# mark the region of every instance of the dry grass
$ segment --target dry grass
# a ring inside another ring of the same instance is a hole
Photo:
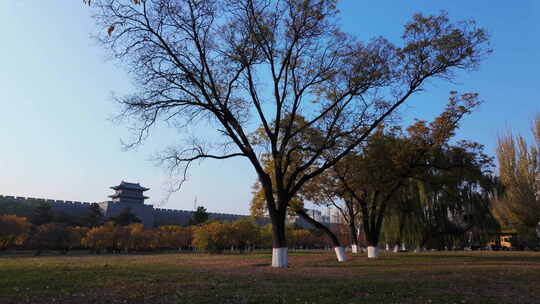
[[[296,252],[290,254],[290,269],[273,269],[269,267],[270,253],[239,255],[167,254],[135,255],[93,255],[29,257],[0,257],[0,303],[338,303],[540,303],[540,253],[528,252],[447,252],[386,254],[375,260],[369,260],[363,256],[355,256],[345,263],[337,263],[332,252]]]

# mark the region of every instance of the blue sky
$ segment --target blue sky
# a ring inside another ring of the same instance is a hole
[[[121,95],[134,90],[129,77],[117,63],[107,60],[104,51],[89,38],[96,30],[88,8],[78,1],[1,0],[0,5],[0,27],[3,35],[0,45],[0,143],[0,194],[84,201],[103,201],[112,192],[107,188],[123,180],[139,182],[149,188],[150,203],[158,203],[163,196],[167,174],[150,160],[153,155],[175,141],[178,136],[174,129],[159,128],[147,142],[136,150],[123,151],[119,140],[128,136],[127,128],[110,120],[119,109],[111,100],[111,93]],[[454,85],[437,81],[428,85],[426,92],[412,99],[403,110],[403,116],[409,120],[413,118],[430,119],[442,110],[450,90],[479,92],[485,103],[463,123],[457,138],[477,141],[485,145],[490,154],[494,153],[497,135],[510,128],[516,132],[529,133],[530,120],[540,109],[540,21],[540,1],[430,1],[411,0],[407,1],[341,1],[340,6],[342,28],[364,40],[381,34],[397,44],[404,24],[416,11],[428,14],[448,10],[451,20],[474,19],[490,33],[493,53],[476,72],[459,74]],[[244,160],[206,161],[191,171],[189,182],[162,207],[192,210],[195,197],[211,211],[247,214],[255,173]]]

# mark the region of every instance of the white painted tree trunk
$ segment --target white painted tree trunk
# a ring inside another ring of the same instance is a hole
[[[334,248],[338,262],[344,262],[348,259],[347,258],[345,254],[345,251],[343,247],[334,247]]]
[[[401,246],[401,250],[404,251],[406,251],[407,250],[404,242]]]
[[[399,246],[400,245],[396,244],[393,249],[393,250],[394,253],[398,253],[399,251]]]
[[[354,244],[352,246],[351,244],[351,249],[353,254],[357,254],[358,252],[358,246]]]
[[[391,250],[389,249],[389,245],[390,244],[386,243],[386,248],[385,246],[386,251],[387,251]]]
[[[378,248],[374,246],[368,246],[368,258],[377,258],[378,254]]]
[[[287,247],[281,247],[279,248],[273,248],[272,255],[272,267],[281,268],[287,268],[288,266],[288,251]]]

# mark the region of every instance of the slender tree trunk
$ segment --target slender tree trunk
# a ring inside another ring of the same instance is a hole
[[[404,228],[404,224],[405,224],[403,219],[400,215],[399,220],[399,222],[398,237],[396,242],[395,243],[393,252],[395,253],[399,253],[401,249],[404,245],[402,241],[402,233]]]
[[[368,248],[367,247],[368,254],[368,258],[377,258],[378,256],[378,247],[377,249],[379,234],[380,234],[380,230],[379,228],[378,230],[376,225],[370,225],[369,216],[370,215],[366,216],[363,215],[364,227],[364,233],[366,240]]]
[[[348,209],[348,214],[349,222],[348,220],[349,226],[349,230],[351,241],[351,249],[353,254],[357,254],[358,252],[358,230],[356,226],[356,220],[355,216],[354,209],[351,202],[351,204],[347,204],[348,206],[347,211]]]
[[[400,242],[398,241],[396,241],[394,245],[393,251],[394,253],[398,253],[400,250]]]
[[[329,238],[334,248],[338,262],[343,262],[347,260],[347,258],[345,254],[344,249],[341,245],[337,237],[329,228],[317,221],[313,219],[306,214],[304,210],[297,210],[296,213],[302,218],[319,230],[324,232]]]
[[[421,242],[420,245],[421,248],[425,248],[427,243],[431,238],[431,233],[429,232],[425,232],[424,234]]]
[[[372,223],[374,224],[370,226],[370,229],[365,229],[365,234],[368,245],[368,258],[377,258],[379,252],[378,247],[377,249],[381,228],[381,226],[376,223]]]
[[[349,225],[349,231],[351,238],[351,243],[352,253],[357,254],[358,252],[358,238],[356,225],[354,220],[350,220]]]
[[[366,231],[366,237],[368,248],[368,258],[377,258],[378,256],[378,247],[377,249],[378,242],[377,238],[379,238],[375,235],[373,235],[374,233]]]

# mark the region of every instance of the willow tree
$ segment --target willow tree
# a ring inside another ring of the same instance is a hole
[[[380,128],[369,137],[364,145],[350,154],[330,170],[331,174],[326,174],[333,179],[325,183],[326,187],[335,196],[341,199],[343,214],[349,224],[353,242],[356,237],[357,214],[368,246],[368,257],[372,258],[377,257],[377,249],[384,223],[390,212],[405,207],[399,196],[411,179],[421,178],[433,171],[440,170],[445,166],[462,166],[463,158],[459,155],[453,158],[451,162],[446,163],[441,161],[443,153],[459,125],[462,118],[473,110],[479,103],[477,94],[464,94],[460,96],[454,91],[445,110],[430,123],[423,121],[418,121],[407,129],[407,135],[399,127],[387,128]]]
[[[473,142],[461,141],[455,144],[443,146],[435,155],[431,156],[423,170],[416,175],[411,177],[396,195],[396,200],[384,222],[384,233],[387,242],[394,241],[398,247],[403,241],[418,248],[430,247],[443,248],[461,247],[470,246],[474,243],[485,244],[491,235],[499,230],[499,226],[490,209],[492,199],[497,189],[497,184],[492,176],[493,162],[492,158],[483,153],[483,146]]]
[[[214,128],[219,139],[215,142],[198,138],[184,142],[180,140],[164,153],[163,160],[179,171],[181,177],[195,160],[243,158],[252,165],[264,190],[267,207],[273,226],[273,267],[287,267],[287,254],[285,232],[285,219],[289,202],[306,183],[334,165],[364,141],[371,132],[402,104],[424,89],[426,81],[433,79],[450,80],[457,70],[475,68],[487,52],[487,34],[472,21],[451,23],[445,13],[434,16],[415,15],[405,26],[400,45],[395,45],[380,36],[365,43],[338,29],[336,0],[96,0],[91,2],[101,34],[98,40],[131,72],[139,91],[118,100],[124,107],[124,115],[139,127],[134,145],[143,141],[157,122],[166,120],[181,128],[199,123],[205,123]],[[291,141],[310,126],[322,130],[321,140],[307,145],[290,145]],[[269,142],[263,147],[252,144],[249,134],[262,125]],[[300,165],[291,167],[291,153],[300,149],[311,156]],[[272,177],[265,169],[260,156],[268,152],[275,169]],[[291,123],[298,114],[306,118],[306,124],[296,127]],[[332,157],[324,158],[328,151],[332,151]]]
[[[497,157],[499,165],[499,177],[504,189],[502,194],[494,201],[494,212],[504,228],[517,231],[527,244],[537,246],[540,239],[540,235],[535,236],[535,230],[540,223],[540,116],[539,114],[533,122],[533,132],[534,142],[529,144],[523,136],[515,136],[511,134],[500,137],[497,144]]]

